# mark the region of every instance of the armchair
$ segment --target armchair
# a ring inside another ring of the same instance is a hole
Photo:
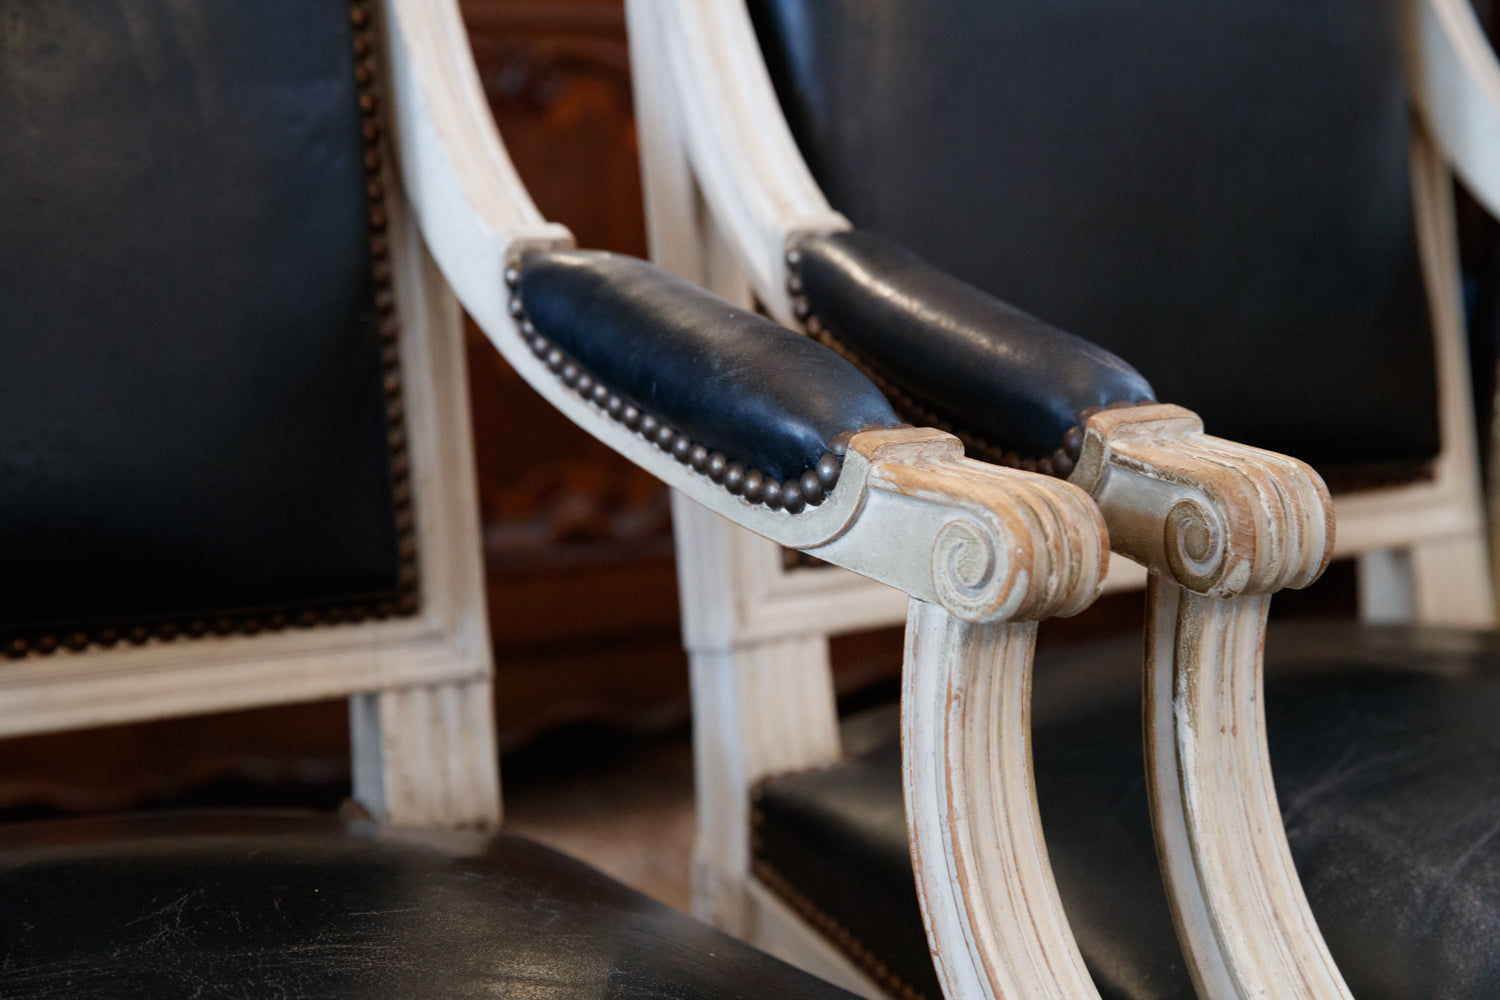
[[[1038,791],[1052,862],[1089,969],[1104,996],[1363,996],[1492,995],[1497,975],[1480,931],[1493,913],[1492,795],[1437,776],[1483,770],[1495,747],[1447,721],[1490,696],[1487,634],[1344,627],[1323,633],[1263,631],[1270,593],[1312,583],[1330,557],[1357,559],[1364,621],[1490,627],[1493,611],[1459,301],[1446,159],[1492,205],[1499,74],[1468,7],[1456,1],[1362,5],[987,6],[631,1],[629,8],[654,258],[736,302],[750,302],[844,353],[882,385],[903,417],[953,431],[977,457],[1068,477],[1099,501],[1116,551],[1149,569],[1146,687],[1148,769],[1137,755],[1136,649],[1096,647],[1039,665]],[[780,682],[825,687],[826,636],[894,620],[891,599],[832,570],[786,567],[774,550],[678,511],[683,576],[702,560],[737,567],[718,602],[755,611],[714,616],[701,596],[684,597],[685,630],[703,703],[722,714],[705,742],[743,740],[746,751],[702,749],[705,813],[695,869],[698,912],[866,994],[996,995],[1004,987],[929,972],[894,840],[901,800],[887,749],[840,760],[837,724],[826,697],[797,758],[761,759],[752,740]],[[1062,335],[1031,315],[1090,338],[1134,363],[1169,405],[1053,413],[1013,390]],[[1308,729],[1266,733],[1261,714],[1344,732],[1347,744],[1319,742]],[[1400,760],[1361,756],[1395,728],[1413,737]],[[1403,707],[1382,700],[1395,663],[1414,687]],[[1107,589],[1141,584],[1148,575],[1117,559]],[[1086,677],[1069,714],[1048,694]],[[1422,814],[1452,817],[1448,837],[1421,832]],[[1327,707],[1325,720],[1294,710],[1300,697]],[[1262,696],[1261,643],[1277,672]],[[1158,852],[1146,831],[1146,771]],[[1323,673],[1337,674],[1334,691],[1309,692]],[[837,790],[859,781],[859,808]],[[1160,852],[1172,915],[1152,855]]]
[[[911,713],[911,725],[943,730],[955,703],[998,680],[1024,690],[1036,618],[1079,611],[1097,592],[1108,554],[1098,510],[1077,487],[968,460],[952,435],[904,426],[866,377],[825,349],[638,261],[571,249],[571,235],[541,218],[514,174],[485,107],[455,5],[424,0],[187,8],[141,0],[99,17],[85,4],[1,4],[0,88],[18,96],[0,153],[9,241],[0,268],[10,325],[0,347],[6,373],[3,513],[6,565],[0,707],[5,732],[36,731],[285,700],[351,695],[355,798],[372,820],[220,811],[0,828],[0,991],[9,996],[248,992],[317,996],[526,995],[837,996],[837,991],[520,838],[492,831],[500,816],[455,294],[522,376],[573,420],[706,507],[768,536],[882,580],[911,596],[914,656],[936,696]],[[933,863],[1022,864],[1017,886],[1046,898],[1051,884],[1030,812],[989,809],[989,745],[953,728],[951,764],[917,783],[951,819],[925,848]],[[1008,742],[1005,778],[1026,789],[1024,743]],[[1009,855],[990,847],[991,826],[1019,816]],[[931,896],[962,913],[961,885],[938,877]],[[977,854],[945,840],[954,830],[980,842]]]

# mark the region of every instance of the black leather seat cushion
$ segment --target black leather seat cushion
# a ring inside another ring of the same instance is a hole
[[[509,835],[406,838],[320,816],[213,813],[28,825],[0,830],[0,994],[8,999],[205,996],[354,998],[505,997],[841,998],[850,995],[770,958],[544,847]]]
[[[1268,644],[1266,712],[1273,772],[1294,858],[1325,938],[1354,995],[1364,1000],[1500,996],[1500,950],[1494,946],[1500,898],[1500,641],[1488,633],[1329,624],[1272,627]],[[1063,650],[1038,661],[1034,699],[1034,750],[1040,807],[1049,853],[1073,928],[1103,996],[1117,1000],[1191,1000],[1193,992],[1173,930],[1150,831],[1141,746],[1138,638]],[[759,858],[931,998],[938,995],[917,913],[904,825],[895,722],[890,715],[885,739],[831,769],[770,782],[759,796]]]

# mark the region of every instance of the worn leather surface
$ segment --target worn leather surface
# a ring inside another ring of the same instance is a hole
[[[215,813],[37,824],[0,830],[0,993],[8,998],[226,996],[334,998],[518,997],[535,998],[737,997],[844,998],[850,996],[618,884],[577,862],[520,838],[380,836],[366,825],[347,826],[322,816]]]
[[[1336,481],[1357,474],[1349,466],[1407,467],[1433,455],[1438,444],[1431,336],[1414,241],[1407,163],[1409,114],[1399,43],[1405,5],[1396,0],[1179,0],[1151,3],[935,0],[918,4],[871,4],[861,0],[748,0],[768,63],[796,140],[832,203],[860,227],[880,232],[974,285],[1123,357],[1148,377],[1162,399],[1198,410],[1213,434],[1296,455]]]
[[[1051,457],[1085,408],[1154,399],[1152,386],[1127,363],[1095,345],[1045,323],[944,272],[878,234],[858,230],[810,238],[801,244],[801,277],[811,312],[835,331],[836,336],[917,397],[962,428],[1023,457]]]
[[[1500,995],[1500,955],[1493,943],[1500,906],[1500,726],[1500,640],[1490,633],[1318,624],[1272,627],[1267,648],[1267,726],[1274,777],[1294,859],[1326,941],[1354,996],[1364,1000],[1415,1000],[1432,997],[1481,999]],[[1060,892],[1088,966],[1106,1000],[1190,1000],[1194,995],[1176,940],[1156,861],[1147,808],[1140,726],[1139,637],[1054,651],[1038,660],[1034,698],[1034,755],[1043,828]],[[893,967],[911,970],[924,955],[905,837],[894,715],[885,741],[830,769],[776,781],[762,795],[761,857],[841,920]],[[931,998],[931,971],[907,973]],[[888,915],[898,903],[913,908],[909,916]]]
[[[735,308],[663,270],[633,258],[594,251],[562,251],[528,256],[522,271],[520,291],[527,316],[542,333],[608,386],[694,441],[778,478],[804,473],[831,450],[834,436],[870,425],[888,425],[899,422],[885,398],[863,374],[829,350],[762,317]]]
[[[397,557],[382,379],[366,231],[365,179],[347,3],[229,4],[0,0],[0,479],[0,631],[188,617],[367,597],[396,589]]]

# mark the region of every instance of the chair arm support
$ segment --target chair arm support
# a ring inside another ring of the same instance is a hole
[[[850,223],[828,204],[799,153],[760,55],[752,23],[742,0],[626,0],[637,101],[653,99],[664,104],[637,107],[643,145],[649,147],[664,137],[653,134],[670,105],[670,116],[687,124],[679,135],[694,178],[763,305],[778,319],[788,319],[784,289],[786,245],[795,234],[846,229]]]
[[[1200,418],[1179,406],[1156,405],[1103,411],[1088,419],[1081,458],[1070,481],[1090,491],[1102,508],[1115,549],[1154,570],[1149,587],[1145,677],[1148,774],[1158,851],[1193,979],[1203,996],[1271,996],[1311,1000],[1347,1000],[1348,989],[1329,955],[1295,872],[1270,777],[1262,704],[1262,662],[1270,594],[1283,587],[1306,587],[1318,577],[1332,555],[1335,531],[1331,501],[1320,477],[1300,461],[1205,435]]]
[[[796,247],[791,291],[798,295],[794,307],[811,334],[854,358],[885,386],[909,421],[951,423],[977,457],[1066,476],[1078,456],[1080,412],[1114,403],[1134,403],[1155,398],[1150,384],[1126,362],[1092,343],[1054,327],[950,275],[889,240],[869,232],[858,230],[807,237]]]
[[[528,350],[514,361],[521,373],[572,419],[671,485],[744,527],[886,583],[968,621],[1029,620],[1080,611],[1092,601],[1102,582],[1109,553],[1103,521],[1083,491],[1066,483],[965,459],[960,441],[942,432],[897,426],[886,399],[859,372],[831,352],[762,317],[737,309],[646,263],[599,252],[555,251],[532,254],[506,276],[514,284],[509,314]]]
[[[1414,101],[1442,150],[1443,155],[1468,188],[1492,215],[1500,216],[1500,65],[1468,0],[1416,0],[1409,50]]]
[[[402,185],[428,250],[464,307],[487,332],[504,321],[507,298],[501,277],[509,263],[527,250],[572,245],[574,239],[565,227],[546,221],[531,200],[502,143],[485,97],[456,0],[384,0],[381,20],[386,40],[388,76],[384,89],[390,94],[392,141],[399,164]]]

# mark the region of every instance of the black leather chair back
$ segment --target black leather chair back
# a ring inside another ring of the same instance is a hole
[[[416,604],[401,411],[374,101],[365,14],[346,0],[246,3],[121,2],[0,0],[0,423],[0,636],[11,654],[188,632],[245,630],[412,610]]]
[[[1212,433],[1305,458],[1334,484],[1399,478],[1425,466],[1439,447],[1432,339],[1414,235],[1408,165],[1410,121],[1401,61],[1399,0],[1158,0],[1150,3],[944,0],[880,4],[859,0],[748,0],[767,62],[796,139],[830,201],[856,224],[897,239],[965,280],[1123,356],[1151,381],[1162,399],[1198,410]]]

